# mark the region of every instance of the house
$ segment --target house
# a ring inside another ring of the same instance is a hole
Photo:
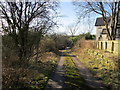
[[[96,40],[108,40],[107,32],[106,27],[105,25],[102,17],[98,17],[100,18],[97,18],[95,23],[96,29]],[[120,14],[118,17],[118,20],[116,32],[116,40],[120,39]],[[111,28],[110,23],[111,25],[111,21],[110,17],[107,17],[108,27],[111,33]]]
[[[116,32],[118,34],[116,35],[116,39],[120,40],[120,5],[119,6],[118,18],[117,19],[119,19],[117,20],[119,22],[117,23],[117,28],[116,31],[118,31]],[[120,4],[120,3],[119,3]]]
[[[100,18],[97,18],[95,23],[96,29],[96,40],[108,40],[106,26],[105,25],[102,17],[98,17]],[[108,27],[110,30],[110,17],[107,17]]]

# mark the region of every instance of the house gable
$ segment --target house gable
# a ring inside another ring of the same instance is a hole
[[[97,17],[95,24],[95,26],[105,26],[104,21],[102,17],[98,18]],[[106,17],[108,23],[110,23],[110,17]]]
[[[95,23],[96,29],[96,40],[108,40],[106,27],[104,23],[104,21],[102,17],[98,17],[100,18],[97,18]],[[110,17],[106,17],[107,19],[108,25],[109,23],[108,27],[110,30],[110,21],[111,21]]]

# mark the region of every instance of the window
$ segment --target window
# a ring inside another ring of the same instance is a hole
[[[101,34],[106,34],[107,32],[107,30],[105,28],[103,29]]]

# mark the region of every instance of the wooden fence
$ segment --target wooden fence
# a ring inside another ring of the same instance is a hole
[[[96,43],[95,43],[97,48],[100,49],[105,50],[111,52],[120,54],[120,41],[116,40],[117,41],[96,41]]]

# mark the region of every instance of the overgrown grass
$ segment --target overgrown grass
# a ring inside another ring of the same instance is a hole
[[[48,56],[45,56],[41,59],[44,59],[36,63],[34,63],[32,67],[31,68],[31,69],[36,70],[37,70],[37,74],[35,75],[34,73],[34,77],[32,79],[28,80],[26,86],[28,87],[26,88],[36,89],[40,89],[41,90],[42,89],[43,90],[45,87],[50,76],[57,64],[58,58],[52,54],[45,54]]]
[[[72,89],[77,89],[77,90],[81,89],[86,90],[88,89],[88,86],[87,86],[85,81],[80,75],[78,70],[72,60],[70,56],[68,55],[70,54],[65,53],[66,57],[65,55],[65,63],[64,64],[66,72],[65,73],[65,77],[66,81],[65,79],[66,88],[70,89],[74,88]]]
[[[103,51],[92,49],[79,49],[81,50],[77,50],[73,53],[78,56],[76,57],[87,66],[85,67],[88,67],[95,77],[102,82],[103,82],[108,89],[117,90],[118,86],[119,88],[120,82],[118,79],[119,70],[118,67],[118,63],[117,59],[118,60],[116,55],[112,53],[108,53],[107,51],[107,53]]]
[[[55,54],[51,52],[47,52],[46,54],[39,58],[39,61],[37,61],[29,62],[29,64],[27,68],[22,67],[20,68],[13,68],[12,66],[10,70],[9,67],[4,66],[3,69],[4,67],[3,74],[3,89],[10,89],[8,88],[17,89],[24,89],[28,90],[35,89],[43,90],[44,89],[51,74],[55,67],[56,67],[58,59]]]

